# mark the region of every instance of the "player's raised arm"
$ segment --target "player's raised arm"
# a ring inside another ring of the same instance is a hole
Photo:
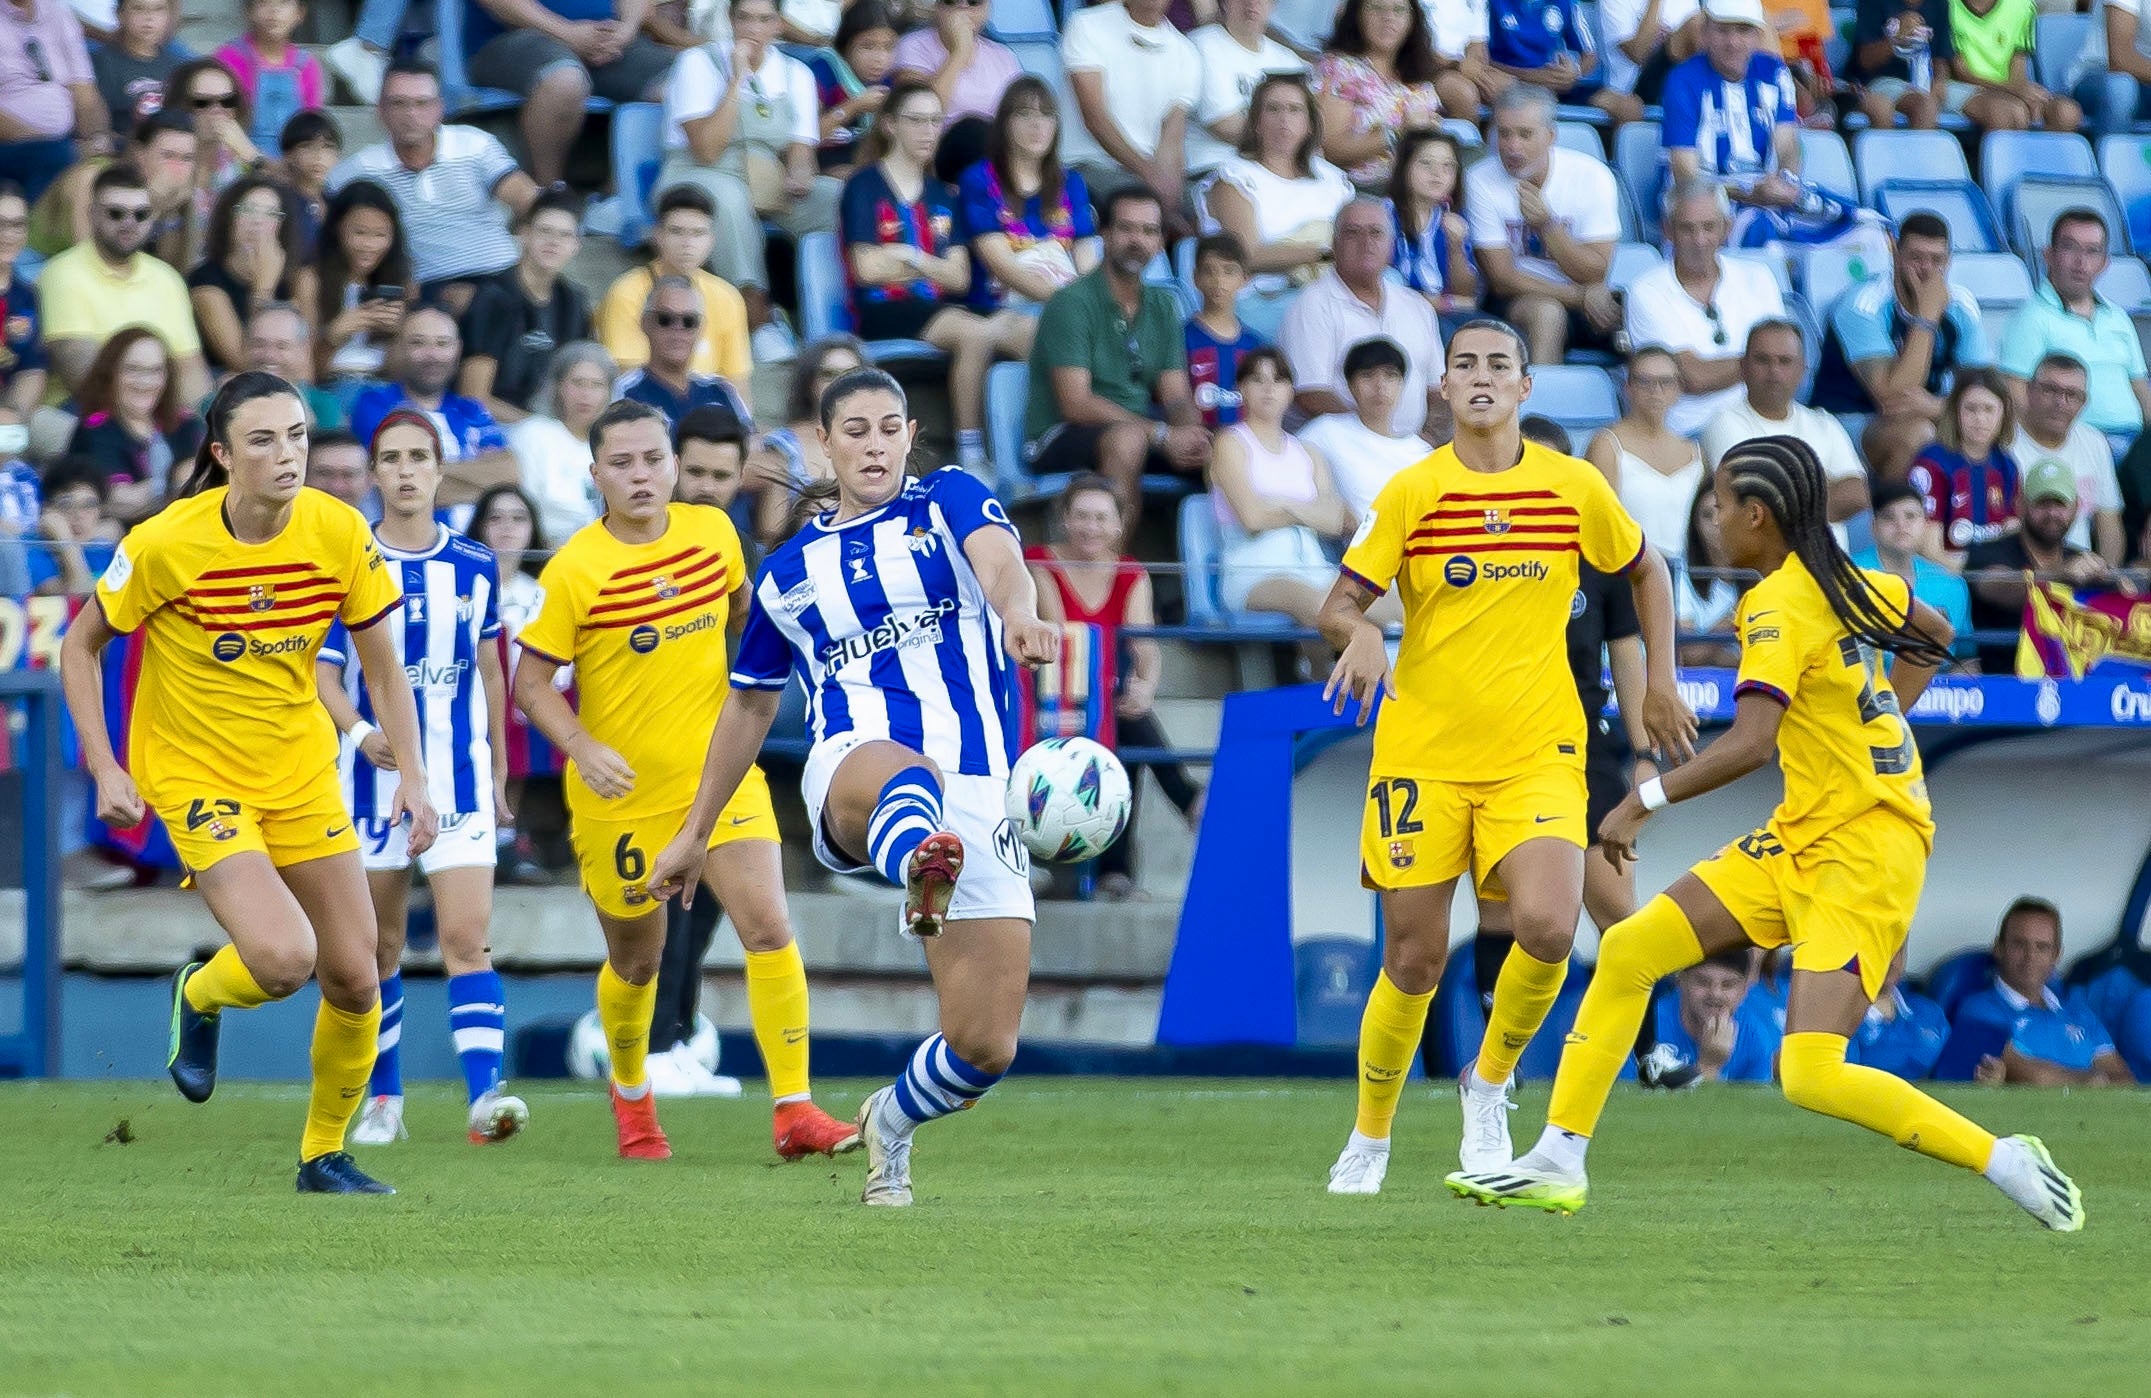
[[[1696,717],[1678,694],[1675,649],[1676,614],[1669,569],[1657,549],[1646,542],[1638,559],[1628,572],[1645,649],[1648,676],[1641,717],[1652,748],[1663,761],[1684,762],[1695,757]]]
[[[1785,710],[1784,698],[1754,688],[1738,695],[1734,720],[1730,728],[1690,761],[1635,788],[1602,822],[1598,835],[1608,859],[1616,868],[1635,858],[1635,841],[1650,813],[1662,806],[1712,792],[1766,766],[1774,757]]]
[[[379,624],[354,628],[351,639],[380,723],[392,751],[399,780],[389,815],[391,823],[408,815],[410,825],[406,848],[414,858],[432,846],[438,832],[439,817],[428,792],[416,705],[400,651],[399,636]]]
[[[1383,633],[1364,613],[1381,595],[1350,574],[1341,572],[1324,602],[1316,624],[1325,640],[1340,652],[1322,696],[1333,705],[1333,713],[1341,715],[1351,700],[1359,701],[1358,725],[1363,727],[1371,718],[1379,696],[1395,697],[1396,692]]]
[[[92,596],[79,611],[63,638],[59,660],[63,697],[75,726],[84,765],[95,783],[97,818],[118,829],[129,829],[141,822],[146,808],[133,780],[117,759],[106,722],[101,654],[117,634],[108,622],[100,600]]]
[[[757,758],[778,713],[783,689],[735,687],[720,713],[713,730],[693,804],[681,830],[658,854],[646,878],[651,899],[661,902],[677,894],[690,907],[700,879],[710,838],[718,819]]]

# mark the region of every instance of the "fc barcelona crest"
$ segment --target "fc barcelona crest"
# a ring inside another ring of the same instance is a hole
[[[1415,856],[1410,847],[1409,841],[1395,840],[1390,842],[1388,849],[1389,860],[1393,868],[1401,870],[1411,868],[1415,861]]]
[[[1504,534],[1510,530],[1511,524],[1504,511],[1489,507],[1484,513],[1484,528],[1487,533],[1497,535]]]
[[[275,589],[273,584],[259,584],[249,586],[248,599],[248,609],[254,612],[265,612],[273,608],[275,601]]]
[[[657,575],[652,581],[657,597],[662,600],[674,598],[679,594],[680,590],[668,575]]]

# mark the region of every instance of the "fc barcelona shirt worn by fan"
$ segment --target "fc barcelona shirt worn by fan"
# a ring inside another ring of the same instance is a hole
[[[1497,473],[1472,472],[1447,445],[1399,473],[1382,489],[1343,560],[1344,574],[1377,593],[1397,586],[1406,620],[1395,670],[1397,698],[1384,704],[1376,724],[1374,769],[1382,773],[1450,782],[1495,782],[1539,767],[1584,765],[1585,720],[1567,664],[1566,633],[1582,562],[1609,573],[1624,573],[1642,557],[1644,537],[1601,473],[1587,463],[1526,441],[1517,465]]]
[[[387,567],[360,513],[319,490],[300,490],[285,529],[270,541],[246,544],[233,536],[223,512],[227,491],[220,487],[174,503],[129,532],[97,587],[97,598],[111,627],[124,634],[146,627],[146,647],[129,736],[129,768],[144,799],[154,806],[208,788],[261,808],[278,809],[323,780],[333,783],[338,746],[334,727],[318,699],[315,669],[318,650],[333,621],[359,631],[394,612],[402,599],[395,569]]]
[[[566,790],[571,813],[617,822],[684,811],[693,801],[707,744],[728,690],[728,632],[732,595],[747,579],[738,532],[725,514],[713,507],[673,503],[664,534],[650,544],[624,544],[599,520],[578,531],[551,559],[540,576],[540,607],[517,638],[523,649],[575,667],[581,724],[595,740],[616,751],[635,774],[633,790],[616,801],[600,801],[570,762]]]

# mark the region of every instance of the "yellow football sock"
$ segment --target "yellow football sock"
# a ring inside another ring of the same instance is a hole
[[[190,1006],[198,1013],[215,1014],[226,1008],[252,1009],[273,999],[256,981],[233,946],[228,944],[216,952],[205,964],[186,979],[183,992]]]
[[[1549,1103],[1548,1125],[1586,1138],[1592,1135],[1615,1080],[1632,1054],[1653,987],[1662,977],[1702,961],[1704,953],[1683,910],[1662,893],[1604,934],[1598,964],[1563,1052]]]
[[[1996,1140],[1993,1135],[1902,1079],[1877,1069],[1846,1063],[1847,1039],[1828,1033],[1788,1033],[1781,1044],[1780,1067],[1784,1096],[1796,1106],[1853,1123],[1891,1138],[1900,1146],[1977,1173],[1986,1169]]]
[[[318,1010],[311,1049],[312,1082],[301,1152],[302,1161],[344,1149],[346,1128],[363,1103],[375,1057],[381,1009],[378,998],[363,1012],[344,1011],[323,1000]]]
[[[753,1029],[776,1103],[806,1099],[810,1092],[809,1053],[809,990],[796,940],[775,951],[745,951],[746,990]]]
[[[1496,1084],[1507,1082],[1523,1052],[1544,1021],[1559,994],[1567,972],[1567,959],[1543,962],[1525,950],[1521,944],[1511,944],[1494,988],[1493,1000],[1474,1072],[1485,1082]]]
[[[656,986],[654,977],[640,985],[631,984],[619,976],[609,961],[602,965],[597,980],[596,997],[598,1012],[610,1046],[612,1082],[623,1088],[637,1088],[645,1085],[649,1035],[654,1013]]]
[[[1384,972],[1379,975],[1364,1011],[1360,1034],[1360,1073],[1356,1129],[1360,1135],[1374,1139],[1388,1138],[1412,1057],[1421,1041],[1433,991],[1413,995],[1400,991]]]

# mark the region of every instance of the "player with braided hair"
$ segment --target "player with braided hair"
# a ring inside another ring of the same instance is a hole
[[[1742,648],[1733,725],[1695,760],[1642,784],[1599,827],[1608,858],[1627,861],[1651,811],[1722,787],[1779,757],[1785,796],[1765,827],[1734,841],[1605,935],[1599,964],[1560,1062],[1545,1132],[1536,1146],[1505,1169],[1451,1174],[1451,1190],[1476,1201],[1573,1213],[1586,1201],[1585,1150],[1657,980],[1721,952],[1750,945],[1791,948],[1793,971],[1779,1074],[1792,1103],[1885,1134],[1907,1148],[1982,1174],[2047,1228],[2075,1232],[2085,1218],[2080,1192],[2033,1136],[1996,1137],[1898,1077],[1845,1061],[1848,1042],[1904,949],[1934,829],[1920,759],[1899,704],[1915,702],[1947,656],[1952,628],[1897,577],[1854,567],[1828,531],[1826,481],[1812,448],[1797,438],[1778,435],[1742,443],[1723,458],[1714,481],[1724,546],[1735,566],[1764,574],[1742,601],[1738,626]]]

